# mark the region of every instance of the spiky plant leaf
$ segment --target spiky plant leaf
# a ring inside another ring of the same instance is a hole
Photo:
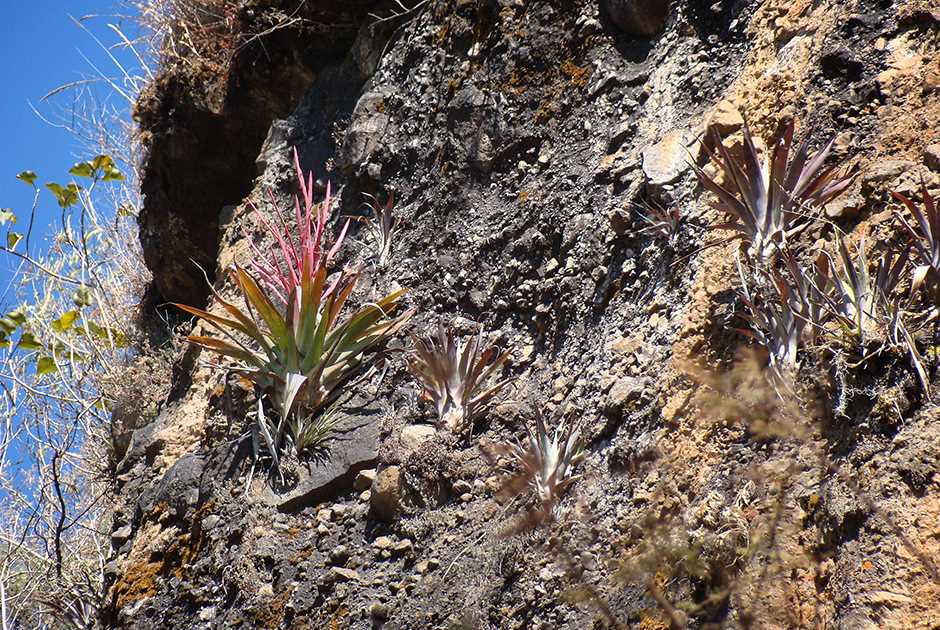
[[[319,269],[325,268],[335,256],[344,240],[350,221],[345,223],[340,233],[331,245],[328,241],[327,227],[332,201],[330,186],[328,182],[324,199],[316,204],[313,199],[313,176],[310,172],[306,179],[300,165],[298,153],[295,148],[293,157],[299,192],[293,196],[294,218],[299,236],[294,237],[273,193],[269,191],[271,205],[274,210],[272,219],[267,218],[250,200],[249,204],[258,219],[278,245],[266,255],[249,238],[249,243],[255,256],[250,267],[270,294],[285,305],[290,295],[295,295],[294,309],[299,309],[299,302],[295,300],[300,293],[299,288],[304,278],[314,277]],[[324,292],[329,296],[332,286]]]
[[[372,238],[375,255],[378,265],[384,267],[389,261],[395,233],[400,223],[400,219],[394,216],[393,209],[394,197],[390,194],[385,204],[380,204],[376,198],[370,195],[371,206],[373,213],[373,217],[363,217],[359,220],[365,224]]]
[[[307,415],[294,414],[289,422],[287,435],[290,449],[298,456],[311,451],[324,448],[332,438],[338,418],[335,408],[331,407],[317,414]]]
[[[439,422],[454,433],[461,433],[471,429],[473,418],[488,407],[496,395],[512,381],[508,378],[487,386],[488,378],[509,359],[509,352],[500,352],[494,345],[482,350],[482,331],[468,340],[458,340],[453,330],[439,323],[436,334],[425,339],[412,335],[414,350],[406,365],[422,387],[422,396],[434,404],[438,414]]]
[[[846,190],[855,175],[839,176],[836,166],[824,168],[824,163],[831,150],[834,139],[817,152],[810,155],[807,141],[799,145],[791,157],[794,126],[792,121],[779,123],[772,141],[768,160],[763,165],[747,124],[744,125],[743,157],[736,158],[723,143],[716,129],[711,130],[714,151],[706,149],[725,174],[724,186],[697,166],[693,167],[702,185],[718,197],[717,208],[729,216],[731,220],[713,227],[733,230],[748,246],[748,251],[759,263],[771,259],[787,247],[788,243],[808,226],[811,213]]]
[[[670,247],[675,248],[678,243],[683,221],[678,205],[674,205],[667,209],[655,203],[647,203],[645,207],[645,213],[639,216],[645,225],[635,233],[643,235],[651,235],[665,239]]]
[[[790,310],[805,323],[804,335],[808,331],[809,342],[815,344],[831,314],[827,308],[827,297],[830,291],[830,262],[824,253],[820,252],[810,269],[804,271],[792,253],[786,252],[783,257],[784,263],[789,275],[790,297],[789,302]]]
[[[873,327],[878,323],[878,314],[876,310],[880,300],[888,301],[900,282],[908,256],[906,252],[899,255],[889,254],[882,256],[878,262],[875,276],[870,274],[864,238],[861,239],[853,257],[844,242],[840,237],[837,241],[840,263],[839,272],[831,274],[832,293],[826,298],[832,315],[850,337],[855,338],[860,345],[864,344]],[[832,268],[837,269],[830,256],[829,264]]]
[[[550,520],[554,516],[559,502],[567,490],[580,476],[573,473],[575,468],[584,458],[584,446],[578,426],[569,426],[562,420],[551,434],[547,429],[540,412],[536,412],[534,431],[526,425],[526,440],[504,445],[496,451],[510,456],[515,471],[501,491],[504,496],[519,494],[527,487],[533,489],[537,501],[536,520]]]
[[[334,256],[343,240],[345,228],[327,252],[326,227],[329,211],[329,195],[319,206],[313,202],[313,176],[304,181],[295,151],[295,166],[298,172],[300,195],[295,197],[295,215],[300,234],[295,241],[282,217],[276,226],[259,214],[280,247],[267,261],[256,248],[257,259],[252,265],[261,280],[239,265],[233,265],[229,275],[245,304],[242,308],[224,299],[213,289],[214,300],[226,313],[222,315],[178,303],[180,309],[203,320],[223,337],[191,336],[189,342],[234,360],[234,368],[256,384],[272,400],[281,417],[276,424],[268,422],[260,405],[255,441],[273,453],[283,446],[288,419],[294,417],[311,418],[338,395],[343,386],[358,374],[367,356],[400,330],[413,314],[410,310],[395,316],[405,289],[396,291],[343,317],[344,307],[358,281],[358,273],[340,272],[328,283],[326,265]],[[272,454],[276,468],[280,461]]]
[[[806,320],[798,315],[793,307],[798,303],[788,282],[776,271],[772,272],[772,290],[765,290],[759,295],[750,286],[740,260],[737,263],[742,286],[739,297],[746,309],[742,316],[750,325],[749,329],[740,331],[765,347],[769,355],[771,372],[780,383],[788,381],[798,364],[798,349]]]
[[[940,282],[940,208],[927,189],[926,184],[921,182],[923,211],[920,210],[915,202],[902,194],[892,191],[893,196],[907,207],[914,219],[916,227],[912,226],[903,216],[897,215],[912,239],[913,245],[921,264],[916,267],[912,284],[912,292],[916,291],[926,280],[929,275],[933,277],[934,282]]]

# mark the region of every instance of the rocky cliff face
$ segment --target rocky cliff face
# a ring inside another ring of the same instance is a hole
[[[745,119],[763,139],[786,116],[817,146],[835,135],[835,155],[861,172],[854,186],[799,238],[805,248],[832,241],[836,229],[885,244],[901,238],[888,190],[911,193],[922,178],[934,191],[940,183],[940,14],[930,0],[674,1],[661,31],[649,36],[651,13],[630,34],[632,3],[548,0],[428,1],[397,20],[374,23],[372,3],[344,3],[342,15],[327,7],[242,53],[221,78],[172,69],[154,84],[140,106],[141,124],[150,136],[140,233],[157,286],[165,298],[197,303],[208,294],[190,258],[216,274],[218,290],[228,290],[219,270],[251,258],[246,239],[260,237],[243,200],[291,193],[290,148],[297,147],[304,166],[339,188],[338,214],[361,215],[363,194],[394,194],[401,223],[388,265],[374,265],[365,233],[352,236],[341,261],[367,267],[355,300],[364,302],[404,285],[418,314],[409,326],[422,333],[442,318],[478,322],[513,353],[514,390],[462,441],[436,431],[399,354],[392,352],[343,406],[339,436],[324,459],[294,463],[282,484],[250,470],[246,414],[254,395],[192,348],[180,352],[168,397],[155,421],[135,432],[119,470],[106,626],[145,628],[452,628],[727,627],[926,628],[940,625],[940,584],[931,573],[940,549],[939,413],[903,355],[885,353],[858,367],[807,365],[801,374],[819,399],[808,435],[785,429],[771,438],[749,424],[715,421],[729,415],[702,398],[693,363],[728,370],[747,339],[736,331],[734,244],[706,226],[720,222],[688,163],[708,161],[699,144],[707,124],[737,138]],[[534,409],[580,419],[588,442],[586,459],[556,525],[505,538],[518,503],[497,501],[498,476],[478,447],[518,436]],[[684,223],[674,246],[641,229],[639,204],[679,207]],[[711,383],[756,398],[748,383],[730,375]],[[921,342],[932,349],[935,375],[937,337],[928,331]],[[273,9],[249,2],[256,20]],[[344,24],[344,29],[318,31],[312,24]]]

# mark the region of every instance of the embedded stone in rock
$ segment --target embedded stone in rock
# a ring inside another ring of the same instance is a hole
[[[669,0],[601,0],[600,4],[603,11],[607,16],[620,30],[629,35],[649,37],[659,32],[664,26],[669,14],[670,6]]]
[[[330,572],[331,577],[336,581],[345,582],[355,581],[358,582],[360,578],[358,573],[356,570],[339,567],[333,567]]]
[[[608,394],[605,403],[605,407],[608,412],[619,413],[640,401],[651,384],[648,378],[624,376],[620,378],[615,381]]]
[[[403,488],[400,467],[392,465],[382,469],[378,474],[372,487],[370,501],[371,513],[376,519],[387,522],[393,522],[401,512],[403,501]]]
[[[410,451],[415,449],[425,442],[432,438],[436,434],[437,430],[433,426],[427,425],[408,425],[402,429],[401,433],[400,440],[405,449]]]
[[[192,454],[187,454],[182,457],[171,466],[156,486],[152,487],[142,494],[138,502],[141,514],[153,514],[159,505],[162,513],[171,518],[185,518],[189,511],[195,507],[199,500],[202,478],[205,467],[205,461],[202,457]]]
[[[924,161],[927,167],[933,171],[940,172],[940,144],[933,144],[926,147],[924,151]]]
[[[341,420],[324,452],[310,454],[298,468],[299,480],[291,490],[280,494],[266,485],[263,498],[266,502],[284,512],[293,512],[337,496],[353,489],[355,480],[359,472],[374,467],[378,460],[379,427],[372,417],[351,416]]]
[[[370,489],[375,479],[376,475],[375,469],[367,469],[359,472],[354,483],[354,489],[360,492],[365,491]]]
[[[837,197],[833,200],[826,204],[825,209],[826,216],[833,218],[841,218],[848,219],[857,217],[866,204],[866,198],[860,193],[858,185],[855,188]]]
[[[741,129],[744,124],[744,119],[737,105],[731,101],[726,99],[719,102],[715,107],[711,114],[705,119],[705,129],[715,128],[722,138]]]
[[[648,184],[654,187],[663,186],[674,182],[679,179],[688,167],[691,157],[687,148],[687,136],[684,131],[676,129],[667,133],[660,142],[645,148],[642,153],[642,167],[647,179]]]
[[[369,606],[369,613],[375,620],[384,620],[388,618],[389,614],[389,607],[385,604],[376,600]]]
[[[121,547],[133,535],[133,531],[130,525],[126,525],[114,531],[111,535],[112,546],[116,549]]]
[[[368,160],[376,151],[388,125],[389,119],[385,112],[385,94],[378,92],[366,92],[359,100],[356,106],[337,161],[339,167],[346,171],[350,171]]]
[[[890,185],[906,172],[913,170],[915,166],[913,162],[907,160],[887,159],[877,161],[868,168],[863,177],[863,187],[869,191],[877,189],[881,185]]]

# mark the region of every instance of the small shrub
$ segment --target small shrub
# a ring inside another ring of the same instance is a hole
[[[666,240],[670,247],[674,248],[678,245],[683,219],[678,206],[673,206],[667,209],[653,203],[645,205],[646,213],[639,216],[645,225],[637,231],[638,234],[651,235]]]
[[[890,302],[890,297],[900,282],[907,256],[887,254],[878,260],[876,274],[871,276],[863,239],[860,241],[853,258],[842,239],[838,239],[838,247],[842,273],[833,273],[831,277],[831,290],[829,302],[832,314],[845,332],[860,344],[864,344],[867,336],[878,321],[877,307]],[[830,260],[830,266],[835,269],[835,264]]]
[[[563,420],[550,436],[541,415],[537,413],[534,432],[526,427],[527,438],[525,444],[517,443],[510,447],[513,458],[521,469],[523,475],[530,480],[531,485],[542,508],[547,513],[551,513],[565,492],[580,476],[573,474],[573,470],[584,458],[583,444],[579,428],[567,426]]]
[[[744,271],[739,261],[738,266],[742,287],[739,296],[747,311],[741,316],[750,324],[750,329],[740,331],[745,335],[752,338],[768,350],[770,362],[770,369],[780,380],[791,375],[798,365],[797,353],[806,321],[794,310],[795,296],[791,286],[781,274],[772,271],[773,280],[771,284],[774,294],[770,296],[770,289],[757,293],[749,287]]]
[[[508,457],[510,461],[510,474],[498,493],[503,497],[508,498],[525,495],[530,491],[535,492],[535,505],[523,518],[507,531],[507,535],[530,529],[554,520],[559,502],[569,487],[581,477],[574,474],[574,470],[584,457],[584,446],[579,428],[561,421],[554,432],[550,434],[540,413],[536,413],[534,431],[526,425],[526,437],[524,441],[484,448],[483,451],[492,464],[496,465],[500,457]]]
[[[320,412],[303,415],[299,411],[287,416],[281,416],[276,420],[266,415],[263,403],[259,400],[257,404],[255,430],[253,434],[253,450],[255,461],[260,460],[262,449],[270,456],[276,471],[281,472],[281,454],[288,454],[298,457],[326,447],[333,436],[335,425],[338,418],[335,409],[331,407]]]
[[[785,266],[789,274],[790,290],[789,304],[792,311],[805,323],[810,343],[815,344],[830,316],[827,303],[831,272],[829,258],[821,251],[810,269],[806,270],[801,267],[792,253],[786,252],[783,257]]]

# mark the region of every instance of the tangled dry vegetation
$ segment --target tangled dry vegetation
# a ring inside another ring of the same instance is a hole
[[[167,392],[173,341],[164,322],[152,316],[143,302],[150,278],[141,256],[135,220],[140,203],[137,167],[141,148],[126,112],[90,87],[99,84],[128,104],[152,77],[144,57],[116,23],[107,25],[131,60],[141,63],[138,69],[122,64],[81,19],[73,22],[113,61],[116,78],[93,66],[89,77],[54,89],[41,99],[51,112],[49,122],[68,131],[91,157],[75,164],[65,175],[24,170],[16,178],[33,189],[33,206],[27,211],[3,209],[0,224],[6,226],[5,255],[18,263],[10,295],[18,305],[0,318],[0,385],[3,391],[0,426],[0,628],[43,627],[92,628],[98,623],[103,605],[103,570],[111,551],[110,517],[115,469],[127,448],[131,432],[152,418]],[[56,216],[49,248],[40,248],[35,235],[44,205]],[[68,107],[60,108],[57,98],[68,97]]]
[[[50,252],[37,253],[28,247],[29,237],[8,231],[6,253],[22,261],[18,276],[20,305],[0,320],[4,355],[0,376],[4,392],[0,436],[0,603],[4,605],[3,621],[9,627],[41,626],[53,620],[78,628],[92,627],[101,604],[102,570],[109,554],[109,509],[112,476],[127,439],[147,407],[156,405],[164,393],[158,379],[151,379],[152,387],[129,386],[136,375],[135,364],[146,355],[159,375],[168,365],[165,353],[150,346],[139,318],[127,316],[136,310],[147,280],[129,221],[130,214],[114,216],[114,196],[125,199],[124,176],[110,157],[98,156],[71,168],[72,181],[64,186],[51,181],[45,185],[66,218]],[[32,171],[19,174],[25,185],[35,186],[37,204],[46,200]]]
[[[222,74],[238,47],[237,24],[240,3],[234,0],[161,0],[156,2],[134,2],[134,8],[141,24],[151,39],[149,50],[160,51],[161,67],[171,67],[177,64],[185,65],[193,69],[207,68],[211,72]]]

